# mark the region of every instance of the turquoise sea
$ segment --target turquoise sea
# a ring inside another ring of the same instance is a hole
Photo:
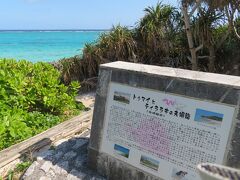
[[[33,62],[42,61],[48,62],[53,61],[72,56],[81,54],[85,43],[89,43],[94,42],[98,39],[99,35],[105,31],[0,31],[0,58],[13,58],[18,60],[25,59]]]

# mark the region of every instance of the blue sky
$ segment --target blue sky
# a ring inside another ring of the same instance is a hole
[[[145,7],[155,5],[159,0],[0,0],[0,29],[108,29],[115,25],[119,23],[126,26],[133,26],[144,14],[143,10]],[[163,0],[163,3],[168,4],[176,4],[177,0]]]
[[[195,120],[196,121],[200,121],[202,116],[215,116],[221,118],[223,118],[223,114],[218,113],[204,110],[202,109],[196,109]]]
[[[116,144],[114,145],[114,149],[124,153],[127,154],[129,154],[129,149],[126,148]]]

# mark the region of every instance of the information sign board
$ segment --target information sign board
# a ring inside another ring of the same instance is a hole
[[[235,110],[234,106],[223,104],[176,95],[148,89],[133,87],[116,83],[110,83],[109,88],[105,115],[104,134],[100,152],[104,152],[137,168],[161,178],[171,180],[183,179],[185,180],[200,179],[196,170],[196,165],[202,162],[219,163],[220,165],[223,161],[230,131]]]

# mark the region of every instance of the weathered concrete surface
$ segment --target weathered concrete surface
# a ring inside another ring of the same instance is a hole
[[[239,111],[240,101],[240,77],[208,73],[172,68],[120,62],[115,62],[113,63],[105,64],[100,67],[98,89],[96,93],[96,97],[90,141],[89,145],[88,158],[89,167],[97,170],[101,174],[106,176],[110,179],[155,179],[157,178],[139,170],[104,153],[99,152],[102,139],[105,110],[107,95],[110,81],[135,87],[152,89],[155,90],[184,96],[208,101],[224,103],[230,105],[235,106],[237,110],[235,118],[233,121],[232,128],[229,138],[224,164],[233,167],[240,168],[240,115]]]
[[[105,113],[105,107],[108,88],[107,88],[111,78],[111,71],[105,70],[101,70],[99,74],[99,82],[101,82],[101,86],[98,86],[96,93],[95,99],[94,112],[93,119],[96,119],[95,123],[92,123],[92,128],[95,130],[91,131],[91,136],[90,134],[91,139],[89,147],[90,147],[88,153],[88,158],[89,164],[88,162],[89,167],[96,170],[96,166],[97,162],[98,151],[100,147],[102,137],[103,121]],[[103,105],[104,106],[99,106],[99,105]],[[97,103],[96,101],[97,98]]]
[[[189,81],[196,81],[198,82],[218,84],[229,86],[237,88],[240,88],[240,81],[239,77],[235,76],[225,75],[213,73],[208,73],[196,71],[187,70],[175,68],[164,67],[149,65],[138,64],[125,62],[117,61],[119,62],[107,63],[109,64],[104,64],[100,67],[103,69],[111,69],[116,72],[117,71],[130,71],[134,74],[138,73],[153,76],[160,76],[165,77],[176,78]],[[119,78],[122,79],[122,77]]]
[[[47,179],[54,180],[95,180],[102,180],[106,179],[102,177],[95,172],[87,168],[87,147],[89,139],[88,137],[91,132],[87,131],[81,135],[77,135],[69,139],[63,139],[62,141],[56,142],[54,147],[46,151],[44,151],[37,156],[37,160],[31,165],[25,173],[22,178],[24,180],[34,180],[38,179],[47,180]]]

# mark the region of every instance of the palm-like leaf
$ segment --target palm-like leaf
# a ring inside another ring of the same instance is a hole
[[[100,38],[100,42],[98,46],[103,50],[103,56],[111,61],[122,60],[126,61],[130,61],[136,58],[135,55],[137,47],[135,40],[133,38],[132,32],[128,29],[119,25],[115,27],[113,27],[112,31],[106,34],[103,34]]]
[[[144,55],[149,55],[158,57],[169,56],[174,46],[173,39],[176,38],[177,32],[179,32],[180,22],[180,15],[178,11],[173,7],[169,5],[163,5],[159,3],[154,7],[149,7],[144,10],[145,11],[145,15],[141,20],[139,23],[138,28],[138,34],[140,34],[142,40],[142,44],[143,46],[142,51]]]
[[[198,16],[194,18],[192,25],[193,33],[196,45],[197,44],[202,44],[207,47],[208,47],[215,44],[215,40],[213,35],[216,28],[217,27],[221,26],[222,22],[223,14],[221,11],[213,11],[209,9],[205,10],[206,9],[201,9]]]

